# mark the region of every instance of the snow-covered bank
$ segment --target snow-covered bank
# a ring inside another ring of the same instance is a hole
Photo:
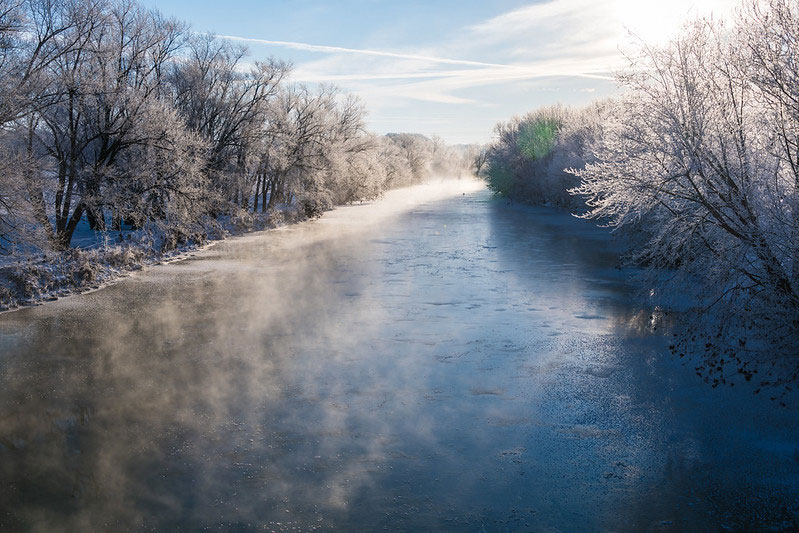
[[[164,250],[152,244],[152,240],[128,241],[121,243],[109,243],[90,249],[73,248],[63,252],[52,252],[0,265],[0,313],[102,288],[143,268],[181,260],[226,238],[270,229],[307,220],[307,216],[300,209],[276,211],[261,215],[252,213],[247,220],[229,221],[220,228],[206,233],[201,239]],[[423,201],[431,201],[478,190],[484,186],[482,182],[471,179],[442,179],[386,192],[376,203],[382,209],[370,211],[370,216],[362,219],[362,223],[367,224],[406,210]],[[358,216],[360,204],[338,207],[324,216]]]
[[[199,250],[232,236],[269,229],[307,219],[300,209],[276,211],[270,213],[250,215],[247,220],[228,221],[218,227],[208,228],[200,238],[182,244],[163,247],[164,237],[135,239],[123,242],[109,242],[87,249],[74,248],[61,252],[50,252],[0,264],[0,312],[6,312],[72,295],[99,289],[145,267],[168,263],[180,260]]]

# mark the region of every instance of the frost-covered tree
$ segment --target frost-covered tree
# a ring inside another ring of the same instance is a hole
[[[588,147],[593,139],[599,135],[607,103],[597,103],[582,109],[573,110],[558,105],[540,109],[528,114],[497,125],[495,131],[496,139],[488,148],[481,162],[489,188],[499,194],[528,203],[543,205],[552,205],[577,209],[581,208],[581,202],[567,192],[580,182],[566,170],[572,168],[582,168],[590,158]]]
[[[85,219],[94,231],[152,228],[171,242],[192,237],[225,216],[281,206],[313,216],[337,204],[375,197],[386,187],[403,185],[422,178],[436,165],[449,165],[451,152],[440,140],[379,138],[365,132],[363,105],[330,86],[314,90],[286,81],[290,65],[274,59],[245,65],[246,50],[219,38],[192,33],[184,23],[166,18],[132,0],[0,0],[0,251],[21,247],[67,249],[78,226]]]
[[[431,173],[430,163],[432,150],[430,140],[419,134],[397,133],[387,134],[387,138],[397,146],[405,160],[405,163],[409,169],[413,184],[421,181]]]
[[[642,47],[629,73],[621,77],[628,93],[613,109],[613,117],[593,151],[594,161],[577,173],[583,183],[573,191],[585,197],[590,209],[588,217],[603,220],[618,228],[636,225],[647,229],[648,238],[636,257],[654,266],[674,268],[683,273],[681,289],[702,286],[701,301],[714,308],[714,326],[722,336],[733,334],[724,327],[757,325],[769,347],[763,350],[773,354],[797,349],[799,325],[799,287],[796,276],[797,224],[797,186],[792,143],[799,134],[797,123],[789,118],[788,94],[780,89],[778,81],[792,76],[790,59],[783,64],[775,57],[766,57],[768,50],[780,57],[797,53],[797,40],[773,21],[787,4],[777,1],[751,8],[731,30],[709,19],[695,22],[667,47]],[[726,358],[714,348],[708,356],[712,366]],[[747,359],[734,356],[742,373]]]
[[[270,115],[271,128],[264,148],[263,160],[265,180],[262,185],[262,195],[268,208],[281,203],[292,204],[299,194],[317,198],[325,208],[333,205],[326,196],[321,180],[325,165],[325,151],[329,146],[327,141],[332,132],[336,102],[333,88],[324,87],[316,94],[306,87],[294,85],[286,88],[275,102]]]
[[[466,155],[470,163],[470,167],[474,175],[478,177],[484,177],[484,170],[486,166],[488,155],[488,146],[473,145],[468,147]]]
[[[74,20],[73,27],[56,39],[74,41],[73,32],[82,35],[81,46],[64,46],[65,51],[47,67],[48,84],[54,89],[49,103],[36,113],[40,123],[36,136],[44,154],[51,161],[56,177],[53,235],[57,247],[68,247],[78,222],[86,214],[92,229],[104,230],[109,215],[118,226],[124,212],[130,212],[130,206],[115,204],[113,200],[130,196],[123,189],[134,182],[126,179],[133,169],[123,167],[134,158],[127,152],[146,150],[152,158],[172,158],[173,141],[185,133],[180,122],[172,119],[171,107],[165,96],[164,72],[180,49],[186,31],[185,26],[127,0],[109,3],[91,2],[64,3],[60,8],[66,11],[64,17]]]
[[[31,240],[34,234],[42,233],[32,226],[39,225],[41,230],[49,226],[45,213],[41,191],[41,169],[34,155],[32,141],[39,120],[32,115],[50,104],[55,89],[46,73],[47,68],[63,54],[80,47],[85,35],[75,29],[78,22],[56,0],[0,0],[0,155],[0,246],[1,251],[20,241]]]
[[[298,200],[308,214],[318,214],[334,205],[347,202],[373,195],[372,174],[363,170],[373,164],[367,154],[374,149],[373,138],[364,132],[363,109],[358,101],[350,97],[344,97],[334,87],[322,87],[315,92],[304,86],[294,85],[286,88],[274,102],[268,120],[268,132],[262,146],[260,191],[256,196],[256,205],[260,196],[262,209],[283,203],[291,204]]]
[[[24,113],[28,107],[27,103],[21,97],[20,91],[23,85],[24,73],[24,32],[30,27],[27,23],[23,2],[19,0],[0,0],[0,125],[4,125]]]
[[[769,152],[779,161],[777,172],[784,182],[776,188],[779,211],[790,211],[792,219],[784,221],[788,232],[786,246],[792,246],[790,280],[794,294],[799,292],[799,87],[796,82],[799,78],[799,5],[788,0],[771,0],[767,3],[747,2],[739,21],[741,48],[744,52],[749,78],[756,88],[755,98],[766,115]]]
[[[246,207],[258,176],[257,169],[264,135],[268,135],[269,105],[277,96],[279,85],[290,69],[286,63],[275,60],[257,62],[246,68],[242,65],[247,50],[212,36],[196,35],[189,40],[187,55],[174,63],[170,78],[176,106],[189,128],[209,143],[207,167],[220,198]]]
[[[0,0],[0,127],[29,114],[34,110],[47,104],[47,98],[52,89],[49,84],[49,77],[44,74],[49,65],[64,53],[81,47],[85,42],[83,33],[74,29],[82,22],[71,15],[83,2],[76,0],[69,2],[62,0]],[[74,4],[70,10],[65,7],[68,3]],[[88,6],[89,12],[95,8]]]
[[[376,152],[376,156],[385,175],[385,187],[399,187],[409,185],[413,182],[414,178],[411,166],[408,162],[405,150],[388,136],[378,138]]]

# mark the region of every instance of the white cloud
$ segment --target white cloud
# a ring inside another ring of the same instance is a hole
[[[627,33],[631,32],[648,42],[655,44],[662,44],[675,35],[687,20],[712,14],[722,18],[730,15],[739,0],[629,0],[550,0],[513,10],[467,28],[469,33],[485,42],[509,42],[521,39],[536,46],[528,46],[528,51],[552,49],[584,55],[612,49],[619,45]]]
[[[294,79],[303,82],[335,83],[361,96],[378,121],[393,124],[402,122],[402,111],[441,104],[440,112],[448,116],[459,113],[459,106],[495,105],[503,99],[501,95],[551,92],[546,101],[568,96],[561,90],[554,90],[545,79],[550,78],[571,78],[570,82],[561,84],[569,94],[582,95],[585,101],[595,96],[596,84],[581,84],[575,79],[610,80],[613,73],[627,65],[620,50],[632,33],[646,41],[661,44],[677,32],[686,19],[715,12],[716,16],[729,14],[738,0],[581,0],[550,0],[518,8],[465,28],[458,36],[443,41],[418,43],[418,47],[399,50],[375,49],[371,47],[355,48],[232,36],[220,36],[227,39],[318,54],[319,59],[295,61]],[[531,89],[531,81],[543,81],[542,89]],[[415,121],[412,112],[408,114],[408,123]],[[606,94],[609,89],[606,83],[600,90]]]
[[[335,54],[351,54],[375,56],[388,58],[416,60],[424,62],[457,65],[475,66],[496,67],[503,67],[504,65],[474,61],[419,55],[367,49],[357,49],[334,46],[309,44],[300,42],[286,41],[280,41],[224,35],[217,35],[217,37],[224,39],[283,47],[299,50]]]
[[[292,76],[296,81],[338,83],[348,87],[357,82],[361,92],[369,85],[369,94],[380,93],[386,98],[414,100],[447,104],[474,104],[476,100],[456,95],[454,91],[534,79],[559,76],[609,79],[611,56],[607,54],[598,61],[596,55],[589,57],[565,57],[561,59],[544,59],[522,63],[494,63],[456,59],[441,56],[315,45],[304,43],[222,36],[223,38],[289,48],[325,54],[327,58],[298,64]],[[435,65],[443,65],[452,68],[442,69],[431,69]]]

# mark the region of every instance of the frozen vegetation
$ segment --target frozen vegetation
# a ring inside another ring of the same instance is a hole
[[[560,206],[621,232],[630,244],[629,260],[650,267],[651,274],[642,287],[660,306],[676,299],[693,301],[692,309],[683,310],[685,328],[670,348],[681,356],[697,355],[696,370],[715,386],[754,379],[764,385],[781,385],[788,391],[797,379],[799,347],[799,91],[799,7],[789,0],[771,0],[767,2],[745,1],[731,25],[704,19],[688,24],[677,38],[661,48],[642,43],[629,57],[630,68],[616,76],[625,91],[621,97],[577,110],[560,107],[545,108],[496,126],[496,140],[478,157],[477,164],[493,190],[508,197],[535,204]]]
[[[457,175],[467,171],[465,153],[446,146],[439,140],[412,134],[373,135],[364,129],[364,109],[357,99],[328,86],[312,89],[290,81],[290,65],[275,59],[247,64],[245,50],[215,37],[192,32],[186,25],[127,0],[0,0],[0,254],[0,308],[8,308],[96,285],[122,272],[224,235],[317,216],[336,205],[378,197],[384,190],[421,182],[433,174]]]

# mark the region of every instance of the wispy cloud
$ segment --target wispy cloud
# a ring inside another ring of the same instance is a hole
[[[509,81],[561,76],[568,76],[592,79],[613,80],[613,76],[606,74],[584,72],[579,69],[570,68],[569,63],[542,63],[537,65],[517,66],[510,66],[506,68],[493,68],[462,70],[412,72],[399,72],[384,74],[358,73],[340,74],[300,71],[293,76],[296,81],[305,82],[375,81],[382,80],[428,79],[456,79],[463,87],[487,85]]]
[[[467,32],[484,42],[509,42],[520,40],[528,44],[527,52],[545,49],[555,50],[560,54],[568,53],[595,54],[615,50],[624,40],[625,36],[631,33],[653,44],[661,44],[674,36],[688,19],[712,14],[723,18],[731,13],[740,0],[671,0],[667,2],[660,0],[550,0],[522,7],[486,20],[467,28]],[[529,46],[531,40],[535,41],[535,46]]]
[[[349,48],[289,41],[280,41],[224,35],[217,35],[217,37],[230,40],[276,46],[305,51],[335,54],[343,53],[365,55],[389,58],[413,60],[434,63],[454,65],[494,67],[506,67],[507,65],[466,60],[410,54],[387,51]]]
[[[259,54],[266,47],[297,51],[293,80],[309,83],[335,83],[347,90],[361,95],[385,129],[401,123],[405,110],[413,110],[407,116],[418,115],[421,108],[435,114],[434,123],[446,123],[445,117],[457,124],[466,123],[460,116],[480,114],[479,109],[502,109],[482,112],[483,127],[487,132],[496,120],[557,100],[578,103],[613,93],[612,74],[627,65],[621,50],[631,33],[650,42],[660,42],[677,31],[686,17],[728,11],[738,0],[595,0],[549,0],[535,2],[452,31],[439,39],[399,42],[395,49],[365,44],[357,47],[224,35],[217,37],[252,44]]]
[[[573,26],[580,19],[602,20],[608,18],[608,7],[605,3],[587,0],[574,0],[568,1],[553,0],[546,2],[525,6],[509,12],[504,13],[469,27],[467,31],[488,40],[505,40],[521,35],[532,39],[531,30],[542,31],[562,30],[565,26],[571,26],[574,30],[567,33],[562,33],[561,37],[568,39],[574,37],[586,28]],[[595,25],[592,32],[606,30],[599,25]]]
[[[595,58],[577,60],[567,57],[561,60],[546,60],[522,63],[498,63],[460,59],[435,55],[367,49],[361,49],[287,41],[281,41],[225,35],[217,35],[225,39],[331,55],[331,60],[307,62],[297,66],[293,78],[301,82],[394,82],[376,86],[374,90],[382,92],[384,96],[448,104],[473,104],[476,100],[455,95],[452,91],[517,81],[560,76],[610,80],[608,69],[595,62]],[[370,56],[379,62],[375,63],[351,62],[341,57],[350,55]],[[435,64],[453,67],[473,67],[431,70],[430,66]],[[403,80],[420,80],[415,82],[396,83]],[[476,33],[488,30],[480,29]]]

